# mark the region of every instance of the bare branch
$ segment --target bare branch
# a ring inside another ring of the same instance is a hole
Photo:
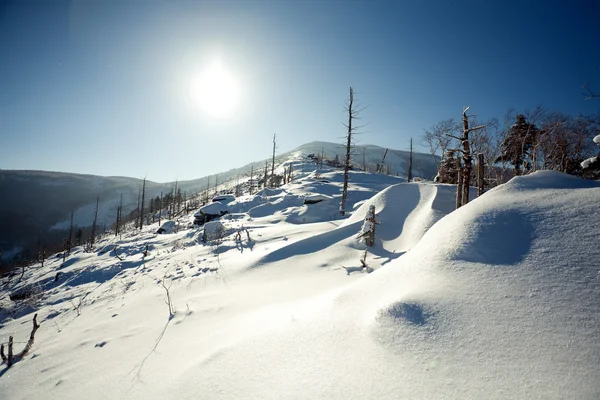
[[[600,98],[600,94],[597,94],[593,92],[590,88],[588,83],[586,83],[581,87],[588,93],[585,93],[583,94],[587,96],[585,100],[590,100],[596,98]]]
[[[37,322],[37,312],[34,316],[33,321],[33,326],[32,330],[30,334],[30,337],[25,347],[21,352],[16,355],[20,358],[21,358],[28,354],[28,353],[32,346],[34,342],[34,337],[37,330],[40,326]]]

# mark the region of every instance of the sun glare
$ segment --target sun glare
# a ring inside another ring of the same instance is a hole
[[[239,92],[237,84],[233,77],[223,66],[218,60],[212,64],[208,66],[192,79],[190,88],[192,100],[200,109],[210,116],[219,118],[226,117],[232,114],[236,107],[239,99]]]

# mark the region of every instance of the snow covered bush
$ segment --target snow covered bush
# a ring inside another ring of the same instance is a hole
[[[594,179],[600,179],[600,153],[599,155],[587,159],[582,162],[581,166],[583,170],[582,176],[585,178]],[[600,135],[597,135],[593,140],[596,144],[600,146]]]

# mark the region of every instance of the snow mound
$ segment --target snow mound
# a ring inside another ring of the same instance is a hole
[[[200,208],[194,215],[195,216],[200,216],[201,214],[208,215],[220,215],[224,212],[228,210],[228,207],[224,204],[220,202],[214,202],[206,205]]]

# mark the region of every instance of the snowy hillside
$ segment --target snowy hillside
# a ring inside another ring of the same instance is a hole
[[[78,227],[90,227],[93,221],[96,205],[96,198],[99,197],[98,226],[109,226],[114,223],[122,194],[124,215],[137,208],[139,190],[142,183],[141,179],[118,177],[107,177],[43,171],[14,171],[0,170],[0,192],[7,194],[0,201],[0,217],[5,223],[4,229],[0,234],[0,256],[7,257],[17,248],[33,250],[37,244],[38,238],[45,244],[57,246],[61,244],[70,225],[70,214],[74,212],[74,225]],[[231,188],[234,181],[247,179],[252,167],[257,175],[264,171],[265,161],[271,162],[271,157],[210,177],[206,176],[198,179],[178,182],[177,187],[186,192],[188,197],[206,190],[207,183],[214,185],[217,180],[223,189]],[[333,160],[337,154],[341,158],[345,152],[340,144],[321,142],[311,142],[288,152],[276,155],[276,164],[280,167],[290,159],[305,156],[312,153],[324,154],[326,158]],[[362,166],[364,149],[364,162],[371,168],[381,161],[385,149],[377,146],[367,145],[355,147],[353,154],[355,167]],[[405,176],[408,163],[408,151],[389,150],[385,163],[393,175]],[[414,153],[414,175],[429,178],[435,177],[436,169],[432,156],[427,154]],[[174,186],[175,182],[157,183],[152,181],[152,176],[146,181],[147,198],[159,196],[160,192],[169,193]],[[40,207],[40,199],[44,206]]]
[[[203,242],[204,228],[190,225],[193,213],[180,219],[176,233],[157,235],[158,223],[116,238],[105,236],[92,254],[77,248],[64,262],[58,255],[37,266],[0,282],[0,339],[4,344],[12,334],[19,352],[30,334],[34,312],[40,323],[31,352],[9,369],[0,370],[0,399],[315,399],[596,399],[600,397],[600,266],[598,203],[600,184],[553,172],[541,172],[514,179],[453,212],[455,186],[429,183],[406,183],[400,178],[352,171],[347,219],[338,219],[341,171],[319,170],[293,157],[296,181],[281,188],[244,196],[229,204],[231,213],[210,224],[208,241]],[[357,236],[370,205],[377,211],[376,244],[367,250],[366,263],[374,272],[368,273],[360,265],[367,246]],[[167,293],[173,304],[172,315],[168,307]]]

